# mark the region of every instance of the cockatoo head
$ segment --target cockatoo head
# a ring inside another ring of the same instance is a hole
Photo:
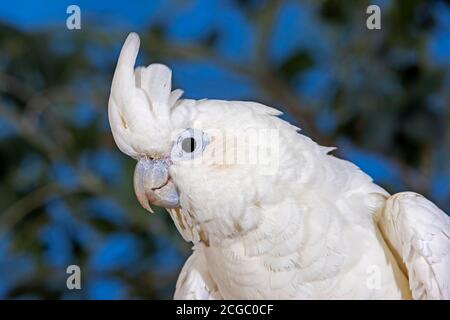
[[[274,109],[252,102],[180,99],[182,90],[171,91],[171,70],[162,64],[152,64],[147,67],[134,68],[140,40],[137,34],[131,33],[123,45],[112,82],[108,114],[113,135],[117,145],[121,151],[137,160],[134,176],[134,186],[137,197],[142,206],[151,212],[150,203],[167,208],[185,239],[195,241],[205,236],[223,239],[247,232],[257,226],[263,218],[260,209],[262,203],[276,202],[289,191],[274,192],[274,188],[281,188],[290,180],[299,178],[291,168],[302,161],[290,145],[280,141],[300,138],[294,127],[274,116],[282,113]],[[295,142],[296,147],[314,144],[308,139],[303,139],[301,143]],[[306,164],[312,162],[304,161],[304,173],[308,172]],[[309,153],[303,152],[303,158]]]

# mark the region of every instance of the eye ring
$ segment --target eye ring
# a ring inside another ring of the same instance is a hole
[[[189,128],[180,133],[176,139],[173,147],[171,155],[172,159],[177,160],[190,160],[200,155],[209,143],[209,139],[206,133],[200,130]]]

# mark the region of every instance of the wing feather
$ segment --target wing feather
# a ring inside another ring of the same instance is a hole
[[[396,194],[389,198],[378,222],[379,226],[392,248],[402,259],[408,273],[410,288],[414,299],[450,299],[450,218],[434,204],[421,195],[411,192],[405,192]]]
[[[177,280],[176,289],[174,296],[174,300],[210,300],[223,299],[216,284],[209,274],[204,256],[200,249],[194,250],[194,251],[185,264]]]

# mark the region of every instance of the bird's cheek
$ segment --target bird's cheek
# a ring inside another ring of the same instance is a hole
[[[177,164],[172,164],[169,168],[168,172],[170,177],[172,181],[176,184],[176,181],[179,176],[179,170]]]

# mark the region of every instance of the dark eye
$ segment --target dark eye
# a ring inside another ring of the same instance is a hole
[[[192,137],[186,137],[188,138],[184,138],[182,142],[182,147],[183,151],[187,153],[191,153],[195,151],[196,147],[196,142],[194,138]]]
[[[203,151],[209,142],[208,137],[204,131],[189,128],[178,134],[171,152],[171,159],[176,160],[191,160],[202,154]]]

